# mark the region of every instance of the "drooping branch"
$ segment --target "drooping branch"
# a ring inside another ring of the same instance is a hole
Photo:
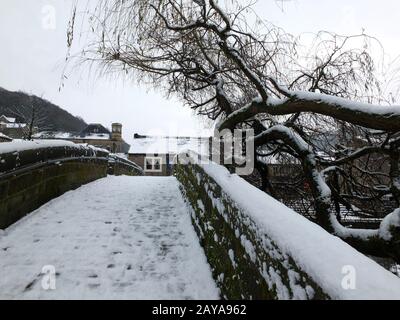
[[[341,98],[308,92],[298,92],[290,94],[290,98],[280,99],[268,99],[265,103],[259,99],[254,99],[251,103],[230,115],[219,124],[219,129],[234,128],[236,124],[243,122],[260,114],[281,115],[287,115],[301,113],[311,113],[323,115],[367,128],[392,132],[400,131],[400,106],[386,106],[372,105],[364,103],[359,103]]]

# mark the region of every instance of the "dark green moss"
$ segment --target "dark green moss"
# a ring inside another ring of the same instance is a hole
[[[283,285],[287,288],[289,297],[294,297],[289,272],[295,272],[298,276],[297,285],[308,289],[312,288],[315,294],[311,298],[318,299],[328,299],[328,297],[316,283],[296,265],[293,259],[284,255],[276,256],[279,249],[267,235],[259,235],[255,223],[238,208],[234,202],[225,194],[219,185],[198,166],[194,165],[184,166],[179,164],[174,171],[181,184],[181,190],[186,200],[193,210],[192,221],[213,272],[213,276],[221,291],[222,297],[228,299],[278,299],[277,287],[272,282],[268,285],[264,270],[272,269],[279,274]],[[248,240],[254,249],[254,253],[251,258],[242,243],[242,236]],[[267,238],[275,254],[271,254],[263,247],[262,236]],[[224,212],[219,212],[213,201],[219,202],[220,211],[222,207]],[[234,263],[229,254],[230,249],[234,259]]]

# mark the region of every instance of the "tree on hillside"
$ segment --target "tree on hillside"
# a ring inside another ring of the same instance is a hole
[[[220,0],[133,0],[129,1],[103,0],[87,16],[95,40],[87,45],[82,55],[83,60],[100,64],[105,72],[116,71],[130,75],[139,81],[164,90],[166,94],[178,96],[189,107],[217,122],[217,129],[252,128],[257,132],[255,138],[257,165],[261,170],[268,165],[264,160],[270,156],[291,157],[302,164],[304,178],[309,186],[316,213],[316,223],[368,254],[390,256],[400,262],[400,208],[388,213],[378,230],[365,230],[346,228],[341,224],[333,207],[340,210],[340,204],[354,209],[359,203],[370,203],[371,207],[386,197],[392,197],[398,208],[400,203],[400,106],[389,106],[370,52],[376,40],[366,35],[342,36],[326,32],[319,32],[310,44],[305,45],[298,39],[253,14],[251,3],[247,6],[235,1],[226,2],[223,9]],[[68,43],[72,44],[75,13],[68,32]],[[335,133],[335,139],[329,139],[327,132]]]
[[[29,105],[22,105],[17,108],[13,108],[14,111],[10,110],[10,114],[16,116],[19,121],[25,125],[21,128],[23,133],[23,139],[28,140],[32,140],[35,133],[42,131],[50,130],[53,128],[49,124],[49,120],[46,112],[43,108],[33,103]]]

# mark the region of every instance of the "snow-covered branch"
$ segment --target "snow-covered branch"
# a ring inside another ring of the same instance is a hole
[[[276,141],[283,141],[285,145],[289,146],[297,153],[298,157],[301,161],[303,169],[309,183],[314,196],[317,218],[318,223],[326,229],[357,247],[362,247],[364,251],[367,242],[374,242],[382,248],[387,246],[387,241],[391,242],[393,235],[392,227],[400,227],[400,211],[398,208],[382,222],[380,229],[374,230],[353,229],[342,226],[336,216],[330,209],[331,203],[332,192],[325,179],[325,175],[335,170],[335,167],[330,167],[319,171],[317,161],[311,146],[306,143],[299,135],[292,130],[282,125],[278,125],[270,128],[254,138],[256,146],[270,143]],[[400,259],[400,256],[396,256],[395,259]]]
[[[280,115],[287,115],[299,113],[311,113],[323,115],[367,128],[395,132],[400,131],[400,106],[384,106],[352,101],[342,98],[317,93],[296,91],[298,92],[287,92],[291,96],[283,99],[275,99],[271,98],[264,102],[259,99],[255,99],[249,104],[238,110],[230,115],[219,125],[219,129],[232,128],[238,124],[254,117],[259,114]]]

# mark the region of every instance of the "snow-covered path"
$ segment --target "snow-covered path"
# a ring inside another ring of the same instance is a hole
[[[212,278],[210,269],[192,226],[189,214],[178,189],[178,182],[174,177],[109,177],[90,184],[68,193],[50,202],[5,231],[0,234],[0,299],[218,299],[218,291]],[[43,266],[54,266],[56,274],[56,290],[44,290],[42,285],[52,283],[42,273]]]

